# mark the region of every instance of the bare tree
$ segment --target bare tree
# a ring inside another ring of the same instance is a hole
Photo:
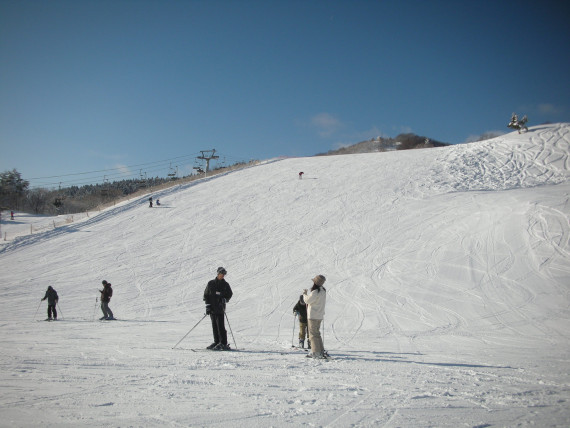
[[[35,214],[40,214],[44,213],[47,205],[50,194],[48,190],[42,188],[38,188],[27,191],[26,203]]]
[[[528,118],[525,114],[522,119],[519,120],[517,115],[516,113],[512,113],[511,121],[510,122],[507,126],[509,128],[517,130],[518,130],[519,135],[524,129],[525,132],[528,131],[526,124],[528,122]]]

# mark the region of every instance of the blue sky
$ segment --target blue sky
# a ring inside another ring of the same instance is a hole
[[[201,150],[215,149],[225,163],[282,156],[309,156],[378,136],[395,136],[403,132],[412,132],[445,142],[460,143],[489,131],[505,131],[512,112],[529,115],[529,125],[551,122],[570,122],[570,29],[570,2],[557,1],[267,1],[51,0],[0,0],[0,171],[16,168],[32,185],[75,184],[111,178],[130,178],[143,172],[153,176],[166,176],[170,167],[178,166],[180,174],[190,173]]]

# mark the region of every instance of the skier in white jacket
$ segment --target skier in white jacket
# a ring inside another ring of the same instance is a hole
[[[307,357],[316,358],[325,358],[323,342],[320,332],[320,327],[324,318],[326,299],[326,290],[323,285],[327,279],[322,275],[318,275],[312,280],[314,284],[310,291],[305,289],[302,297],[308,308],[307,312],[309,336],[311,344],[311,353],[307,355]]]

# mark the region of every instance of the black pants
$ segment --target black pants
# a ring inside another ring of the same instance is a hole
[[[51,319],[52,317],[52,312],[53,314],[53,319],[57,319],[57,316],[56,305],[48,305],[47,311],[48,315],[48,318]]]
[[[210,316],[212,324],[213,334],[215,344],[216,343],[220,343],[227,346],[227,332],[225,326],[224,313],[218,314],[211,313]]]

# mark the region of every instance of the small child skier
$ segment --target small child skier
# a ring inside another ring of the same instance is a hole
[[[47,310],[48,316],[47,321],[57,320],[57,313],[56,306],[58,302],[58,295],[55,289],[52,288],[52,286],[48,286],[45,295],[40,301],[48,300],[48,306]]]
[[[301,295],[298,302],[296,304],[293,309],[294,315],[298,316],[299,322],[299,336],[298,334],[299,342],[299,347],[304,349],[304,342],[306,336],[307,338],[307,349],[310,349],[311,347],[310,341],[308,337],[307,324],[307,308],[306,304],[303,299],[303,295]]]

